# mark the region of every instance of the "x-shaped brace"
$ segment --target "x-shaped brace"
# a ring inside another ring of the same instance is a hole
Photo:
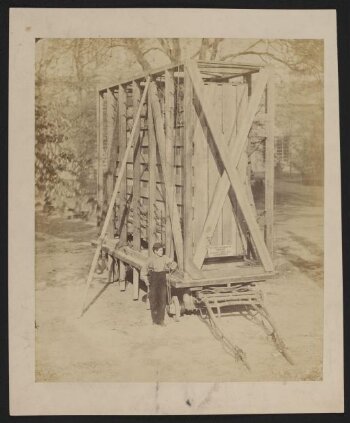
[[[266,271],[273,271],[273,264],[259,227],[256,221],[253,210],[247,197],[244,185],[237,169],[244,147],[250,129],[269,76],[269,70],[267,69],[260,71],[259,81],[249,102],[246,115],[235,141],[228,146],[215,122],[214,118],[215,114],[210,104],[206,99],[204,95],[205,89],[198,67],[193,63],[189,63],[188,68],[189,73],[193,86],[194,92],[201,107],[203,120],[208,128],[218,156],[220,163],[224,170],[215,189],[214,194],[200,240],[199,240],[194,257],[194,263],[200,268],[203,262],[207,249],[208,243],[214,231],[230,187],[233,189],[239,206],[245,219],[263,266]]]

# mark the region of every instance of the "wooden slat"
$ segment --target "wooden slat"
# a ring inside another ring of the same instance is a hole
[[[152,111],[150,95],[148,95],[148,121],[149,143],[149,152],[148,156],[149,160],[149,181],[148,186],[149,190],[148,213],[148,235],[149,255],[153,254],[152,253],[152,248],[155,241],[156,227],[155,216],[156,194],[156,142],[154,130],[153,115]]]
[[[227,174],[229,185],[225,193],[227,194],[230,184],[234,190],[239,206],[242,210],[262,263],[266,271],[273,271],[273,264],[260,230],[246,196],[245,190],[236,167],[230,159],[231,156],[220,131],[215,124],[212,117],[214,114],[210,105],[204,98],[203,91],[204,93],[203,83],[198,68],[191,63],[187,68],[191,77],[195,93],[201,105],[203,113],[204,119],[209,129],[218,154],[225,171],[222,175]],[[220,206],[221,211],[225,198]],[[233,157],[240,157],[240,153]],[[219,206],[215,203],[214,208]],[[255,114],[256,109],[251,112]],[[237,146],[237,139],[235,146]]]
[[[222,122],[224,133],[224,138],[228,140],[229,138],[228,134],[232,129],[232,117],[236,117],[237,112],[236,107],[237,87],[227,84],[222,86]],[[237,228],[234,213],[235,208],[232,205],[229,197],[226,197],[222,212],[223,231],[222,236],[222,241],[224,245],[234,245],[234,254],[237,254],[237,247],[236,243],[237,239]],[[202,225],[201,230],[202,230],[204,225]]]
[[[234,142],[232,142],[232,138],[234,138],[234,133],[229,144],[229,154],[230,166],[235,169],[239,163],[242,151],[243,151],[257,109],[268,79],[268,70],[261,70],[259,75],[254,92],[250,98],[245,117],[238,132]],[[224,171],[215,189],[215,193],[211,202],[207,218],[199,241],[194,256],[194,263],[199,267],[201,267],[207,250],[208,241],[210,240],[213,233],[226,197],[230,188],[230,182],[227,173]],[[199,79],[199,88],[202,85]]]
[[[120,164],[125,155],[126,148],[127,144],[126,129],[126,94],[125,87],[121,84],[118,88],[118,142],[119,146],[118,165],[119,170],[120,168]],[[119,222],[120,240],[125,243],[127,234],[127,225],[124,223],[126,219],[126,172],[121,175],[120,191],[119,198]]]
[[[97,102],[99,120],[98,118],[98,127],[99,135],[98,139],[99,143],[98,148],[98,200],[99,212],[98,221],[102,218],[103,203],[104,199],[103,197],[104,183],[104,148],[103,144],[104,136],[104,130],[103,119],[104,115],[103,106],[103,96],[100,92],[98,95],[98,104]]]
[[[248,89],[248,97],[250,97],[252,93],[252,74],[249,74],[244,76],[244,81],[246,82]]]
[[[248,156],[249,136],[247,139],[246,145],[242,152],[240,160],[238,164],[238,170],[241,176],[242,181],[243,181],[249,202],[253,210],[255,216],[257,216],[253,195],[250,182],[250,175],[248,176],[249,167],[248,164]],[[241,106],[238,112],[238,117],[237,115],[239,127],[244,123],[245,115],[247,111],[247,107],[249,96],[249,86],[243,85],[241,89],[242,90],[241,97]]]
[[[122,176],[125,172],[127,161],[129,151],[135,140],[136,128],[139,121],[142,108],[144,102],[146,97],[150,81],[147,77],[146,83],[140,104],[138,110],[136,114],[133,128],[129,138],[128,143],[123,160],[120,166],[118,176],[111,199],[106,216],[101,232],[99,239],[98,245],[95,252],[90,269],[86,284],[85,292],[82,305],[82,309],[81,314],[83,314],[85,310],[85,304],[87,295],[96,267],[97,262],[101,251],[103,241],[106,235],[107,230],[109,222],[111,218],[117,196],[119,192]]]
[[[208,211],[209,202],[208,183],[208,174],[209,170],[207,134],[206,129],[202,127],[199,119],[194,116],[194,126],[195,126],[193,138],[194,142],[194,152],[193,159],[194,179],[193,184],[195,188],[194,191],[194,217],[193,221],[194,241],[194,245],[197,245],[197,243],[200,238]],[[207,86],[204,94],[208,99],[210,93]]]
[[[174,173],[174,88],[175,90],[174,81],[174,72],[166,69],[165,74],[165,86],[164,97],[165,105],[164,103],[165,111],[165,124],[166,146],[166,153],[167,173]],[[174,248],[171,223],[169,212],[167,208],[166,223],[166,254],[173,259],[174,255]]]
[[[113,93],[111,90],[107,90],[106,97],[107,104],[106,109],[107,117],[106,115],[107,121],[107,138],[106,159],[107,167],[104,171],[110,171],[112,167],[116,167],[111,162],[114,157],[116,153],[112,154],[112,150],[115,150],[114,140],[115,118],[115,105],[116,101]]]
[[[275,110],[274,87],[273,75],[271,75],[267,84],[266,95],[267,95],[266,104],[268,117],[267,128],[267,132],[265,156],[265,222],[266,228],[265,237],[266,243],[271,255],[273,252],[273,221],[274,199],[274,128]]]
[[[184,186],[183,193],[183,202],[184,206],[183,213],[184,255],[184,270],[187,271],[189,262],[193,257],[193,208],[192,204],[193,200],[192,163],[193,150],[192,146],[193,142],[194,125],[193,118],[193,90],[191,80],[186,69],[184,70],[184,102],[183,106],[184,110],[184,140],[183,163],[183,182]]]
[[[97,203],[100,208],[100,187],[101,183],[100,178],[100,165],[101,167],[100,158],[100,141],[101,143],[100,136],[100,92],[96,90],[96,127],[97,149],[97,156],[96,177],[97,181],[96,192]],[[97,216],[97,220],[99,220],[100,211],[98,210]]]
[[[114,137],[115,121],[115,98],[111,90],[107,90],[106,99],[107,103],[106,107],[107,133],[106,163],[106,167],[105,171],[107,172],[106,179],[106,188],[107,202],[109,202],[113,191],[116,162],[116,145]],[[113,237],[114,231],[114,217],[110,222],[108,229],[109,235]]]
[[[167,204],[169,208],[176,253],[178,264],[180,269],[183,269],[183,242],[178,209],[173,200],[174,198],[174,186],[171,174],[169,175],[164,171],[166,190],[165,188],[166,194]],[[157,87],[153,81],[150,86],[150,92],[152,109],[154,121],[157,144],[162,165],[162,169],[166,170],[165,137],[163,122],[159,101],[157,93]]]
[[[208,183],[209,197],[210,201],[212,201],[215,191],[216,186],[220,176],[215,158],[210,151],[209,143],[210,139],[210,135],[209,130],[207,134],[208,162]],[[208,98],[212,105],[215,114],[213,117],[214,123],[219,127],[218,115],[217,111],[220,106],[218,100],[218,95],[217,88],[216,84],[209,84],[207,89],[209,90],[209,94]],[[221,240],[222,234],[222,210],[221,208],[211,239],[211,245],[218,245],[222,244]],[[200,122],[204,118],[201,112]],[[201,105],[199,105],[199,110],[201,110]]]
[[[133,216],[133,248],[140,251],[141,244],[140,221],[140,145],[141,141],[140,136],[140,118],[137,122],[136,120],[141,96],[140,91],[140,87],[138,83],[134,81],[132,85],[133,91],[133,119],[135,123],[134,126],[136,125],[135,134],[134,152],[133,163],[133,196],[132,200]]]
[[[139,298],[139,284],[140,274],[138,269],[134,267],[133,268],[133,300],[138,300]]]

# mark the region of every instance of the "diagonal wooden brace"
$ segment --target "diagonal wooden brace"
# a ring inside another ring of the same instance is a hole
[[[150,82],[150,77],[147,77],[146,82],[140,103],[134,120],[133,127],[131,132],[123,159],[119,170],[118,175],[111,198],[109,206],[102,229],[90,269],[87,280],[86,285],[85,292],[82,305],[81,316],[85,310],[85,304],[87,295],[96,267],[97,262],[102,248],[103,241],[106,235],[110,219],[111,219],[114,206],[117,197],[121,182],[122,177],[126,169],[128,157],[137,135],[137,130],[138,124],[143,106],[145,101],[149,86]]]
[[[209,210],[194,256],[194,263],[200,268],[202,265],[207,249],[207,247],[213,234],[219,218],[220,212],[224,204],[227,194],[230,193],[230,182],[227,173],[224,171],[215,188],[213,197],[210,205]],[[232,167],[237,167],[239,163],[250,130],[269,76],[269,70],[265,69],[259,72],[259,76],[253,93],[249,101],[245,117],[235,139],[231,139],[229,143],[229,157]]]
[[[235,153],[236,163],[232,163],[232,157],[219,129],[217,127],[213,118],[214,114],[209,103],[204,98],[204,85],[199,71],[196,65],[189,64],[188,69],[192,82],[195,94],[202,108],[203,116],[209,130],[220,160],[224,168],[223,175],[227,175],[228,181],[227,191],[225,190],[225,197],[230,186],[233,188],[240,208],[242,212],[258,252],[261,261],[266,271],[273,271],[273,264],[259,227],[256,221],[252,208],[246,195],[245,189],[236,167],[238,163],[240,155],[237,147],[233,149]],[[219,204],[212,204],[221,211],[222,206]],[[248,123],[244,126],[248,127]],[[224,182],[225,188],[227,184]]]
[[[166,143],[166,137],[165,137],[163,121],[155,82],[151,82],[150,89],[150,96],[157,143],[163,171],[164,177],[166,200],[167,205],[172,227],[172,231],[179,268],[183,270],[183,241],[179,214],[176,202],[175,189],[172,172],[169,172],[169,166],[167,166]]]

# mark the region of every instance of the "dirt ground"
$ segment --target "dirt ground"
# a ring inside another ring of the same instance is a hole
[[[275,248],[274,259],[278,273],[275,279],[259,284],[265,295],[265,302],[295,363],[291,365],[280,355],[261,329],[240,316],[225,318],[223,324],[232,341],[246,352],[251,371],[228,355],[203,322],[195,315],[183,316],[180,322],[168,319],[166,328],[154,327],[142,298],[138,301],[132,301],[132,285],[128,286],[126,292],[121,292],[117,283],[106,285],[106,275],[95,277],[89,295],[90,300],[98,296],[83,318],[79,317],[85,282],[94,251],[89,242],[97,236],[96,228],[85,222],[37,214],[36,226],[36,380],[58,382],[152,382],[156,381],[185,382],[322,380],[323,321],[323,197],[321,188],[302,186],[296,183],[279,181],[276,186],[275,233]]]

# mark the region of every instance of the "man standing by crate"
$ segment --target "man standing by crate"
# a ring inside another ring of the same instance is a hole
[[[153,245],[153,253],[145,266],[141,270],[141,277],[149,288],[149,296],[152,320],[155,325],[165,326],[164,322],[166,303],[167,290],[166,281],[166,274],[177,269],[177,263],[170,258],[164,255],[164,246],[158,242]]]

